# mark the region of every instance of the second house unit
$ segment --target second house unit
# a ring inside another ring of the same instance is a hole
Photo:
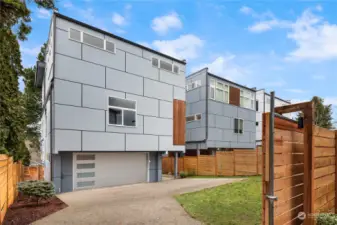
[[[216,150],[235,149],[241,148],[250,149],[255,148],[256,128],[256,117],[255,90],[235,83],[223,78],[208,72],[207,67],[186,77],[186,155],[205,154],[214,154]]]

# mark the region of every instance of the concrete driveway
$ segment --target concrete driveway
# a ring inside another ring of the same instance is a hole
[[[174,195],[189,192],[195,191],[237,181],[242,179],[217,178],[213,179],[199,178],[194,179],[188,179],[168,180],[158,183],[147,183],[99,189],[78,191],[59,195],[58,197],[70,206],[41,220],[34,223],[35,225],[70,224],[112,224],[121,225],[127,224],[131,225],[146,224],[180,224],[185,225],[201,223],[190,217],[173,197]]]

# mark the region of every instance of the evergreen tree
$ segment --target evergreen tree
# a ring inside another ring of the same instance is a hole
[[[324,99],[317,96],[314,96],[312,99],[313,103],[314,101],[315,111],[315,121],[314,121],[317,126],[329,129],[332,129],[333,127],[332,109],[332,105],[324,105]],[[297,115],[297,119],[302,116],[300,113]]]
[[[23,98],[19,88],[18,78],[23,72],[23,68],[21,64],[21,57],[19,44],[18,40],[23,41],[27,39],[27,35],[31,32],[31,27],[29,26],[30,18],[30,12],[26,5],[24,0],[0,0],[0,153],[7,153],[14,156],[14,160],[18,160],[27,158],[27,150],[24,146],[26,123],[24,104]],[[34,0],[38,7],[43,7],[51,10],[54,6],[53,0]]]

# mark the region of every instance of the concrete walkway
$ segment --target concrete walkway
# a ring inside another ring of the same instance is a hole
[[[174,195],[184,193],[191,192],[241,180],[242,179],[214,178],[216,179],[197,178],[193,179],[168,180],[158,183],[148,183],[98,189],[78,191],[59,195],[59,198],[70,206],[41,220],[34,223],[35,225],[74,224],[111,224],[122,225],[126,224],[130,225],[157,224],[177,224],[182,225],[199,224],[201,223],[190,217],[173,197]]]

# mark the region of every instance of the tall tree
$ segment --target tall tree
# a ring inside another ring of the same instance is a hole
[[[0,153],[7,153],[14,156],[14,160],[24,159],[27,155],[28,150],[23,147],[24,145],[25,122],[24,105],[21,94],[18,87],[18,79],[21,74],[23,74],[23,68],[21,62],[21,57],[19,44],[18,40],[23,41],[27,39],[27,35],[31,32],[31,27],[28,25],[31,20],[30,15],[31,11],[27,8],[24,0],[0,0],[0,85]],[[43,7],[49,9],[53,8],[54,4],[53,0],[34,0],[38,7]]]
[[[332,109],[332,105],[324,105],[324,99],[317,96],[314,96],[312,99],[313,103],[314,101],[315,111],[315,120],[314,122],[317,126],[329,129],[331,129],[334,127],[333,124]],[[298,114],[298,118],[302,115]]]

